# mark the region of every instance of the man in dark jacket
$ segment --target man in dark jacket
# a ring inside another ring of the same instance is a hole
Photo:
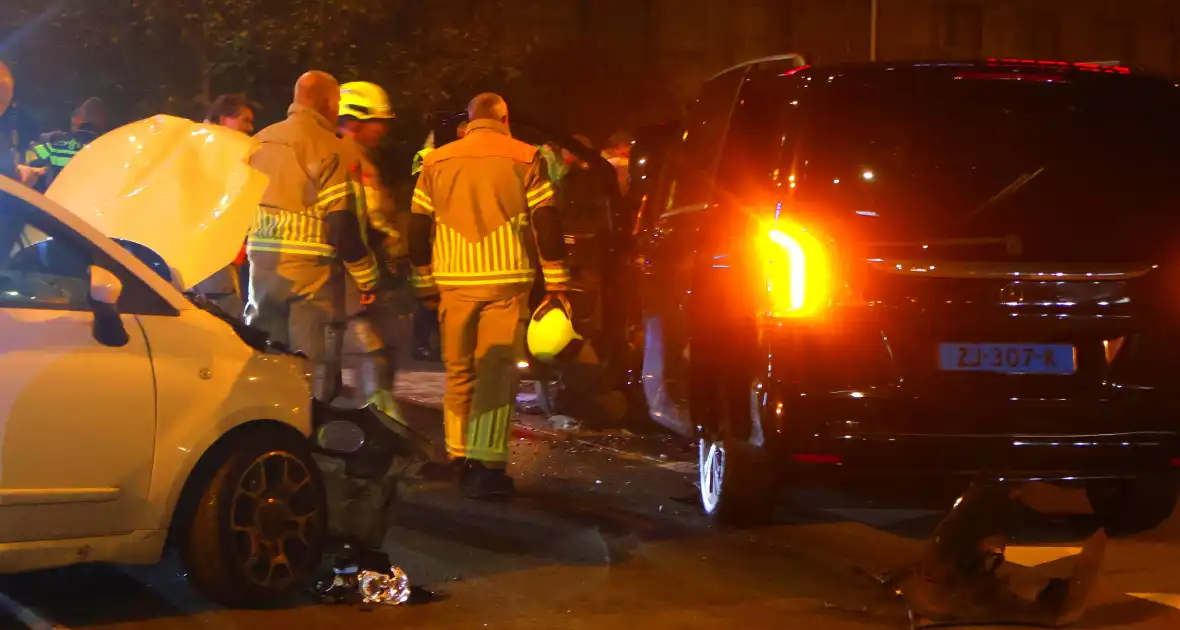
[[[219,306],[223,311],[237,319],[243,318],[249,284],[249,274],[245,244],[245,235],[243,235],[243,246],[237,259],[224,269],[197,285],[197,290]],[[205,118],[205,123],[221,126],[250,135],[254,130],[254,110],[244,94],[221,94],[210,105]]]

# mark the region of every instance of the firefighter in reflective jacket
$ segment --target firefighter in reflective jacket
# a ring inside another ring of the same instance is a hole
[[[361,232],[381,267],[375,301],[360,312],[355,307],[358,301],[350,297],[346,302],[349,306],[348,341],[366,354],[360,370],[359,388],[368,401],[392,417],[401,418],[392,397],[396,359],[395,342],[398,320],[396,297],[397,260],[402,257],[405,244],[396,225],[397,218],[391,192],[383,183],[378,169],[370,158],[370,152],[376,149],[388,131],[388,122],[395,118],[386,92],[379,86],[366,82],[353,82],[342,85],[338,122],[340,136],[354,156],[352,180],[358,184],[357,195]],[[355,288],[349,286],[349,295],[355,294]]]
[[[99,98],[90,98],[76,108],[71,118],[71,132],[56,131],[44,134],[29,149],[25,156],[26,167],[45,169],[45,173],[34,186],[44,192],[73,156],[105,131],[107,124],[107,114],[105,105]]]
[[[267,332],[271,337],[306,353],[316,369],[315,397],[330,402],[339,392],[341,339],[344,320],[344,280],[337,262],[339,258],[358,288],[361,305],[373,303],[380,270],[361,233],[354,182],[350,178],[349,150],[335,132],[341,90],[336,80],[327,73],[311,71],[299,78],[287,119],[264,129],[255,136],[259,146],[249,163],[270,178],[246,244],[250,265],[250,293],[246,322]]]
[[[507,103],[496,94],[481,94],[469,104],[466,136],[428,154],[413,194],[410,228],[410,257],[415,266],[414,285],[421,299],[439,299],[443,358],[447,373],[443,407],[447,450],[466,496],[477,498],[503,497],[514,493],[513,481],[506,473],[510,427],[518,383],[517,361],[523,357],[530,294],[539,261],[548,292],[560,295],[570,277],[565,265],[564,237],[547,168],[536,147],[514,140],[509,133]]]

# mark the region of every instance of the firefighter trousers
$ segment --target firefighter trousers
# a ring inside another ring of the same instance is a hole
[[[315,394],[318,399],[329,402],[338,394],[341,353],[340,343],[343,320],[344,280],[342,267],[333,259],[324,257],[253,251],[249,253],[250,269],[249,302],[246,309],[246,323],[267,332],[272,339],[305,353],[315,369]]]
[[[443,400],[447,452],[453,458],[468,458],[495,467],[506,466],[509,456],[510,429],[519,381],[518,361],[524,356],[524,342],[528,316],[528,293],[524,292],[501,299],[473,299],[459,290],[444,289],[441,293],[439,316],[443,360],[446,368],[446,387]]]
[[[358,381],[356,385],[367,402],[373,404],[388,415],[400,420],[402,415],[393,398],[394,383],[397,366],[397,350],[396,341],[399,331],[397,279],[384,268],[375,291],[375,301],[366,307],[359,307],[360,293],[354,282],[346,282],[346,311],[348,318],[345,338],[343,344],[344,352],[350,355],[359,355],[361,363],[358,367]]]

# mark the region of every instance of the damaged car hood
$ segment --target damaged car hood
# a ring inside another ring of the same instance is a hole
[[[267,177],[246,163],[256,144],[246,135],[226,128],[165,115],[160,115],[126,125],[101,136],[76,154],[45,194],[110,237],[143,245],[162,257],[171,269],[175,283],[186,291],[231,263],[240,250],[267,184]]]

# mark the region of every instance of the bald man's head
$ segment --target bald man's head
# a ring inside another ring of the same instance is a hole
[[[469,121],[484,119],[495,120],[507,124],[508,120],[508,105],[502,97],[494,93],[484,93],[475,97],[469,104],[467,111]]]
[[[330,121],[337,120],[340,97],[340,87],[338,82],[332,75],[325,72],[312,70],[302,75],[296,83],[294,95],[294,103],[318,112]]]

